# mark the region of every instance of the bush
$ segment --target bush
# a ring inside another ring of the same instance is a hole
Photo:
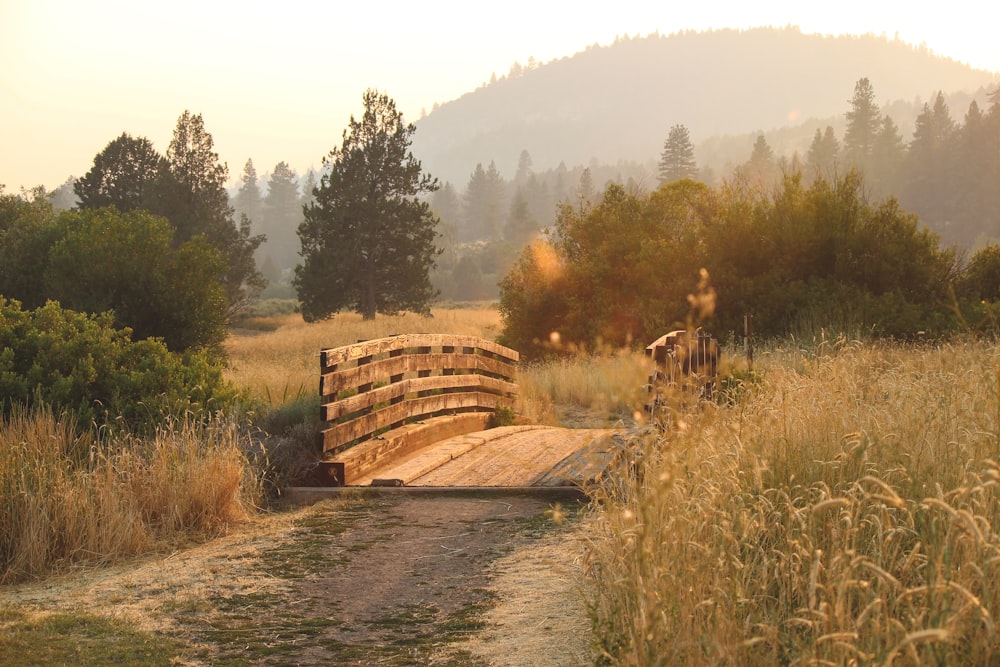
[[[937,237],[925,229],[892,198],[875,204],[867,199],[861,177],[853,172],[831,183],[820,180],[805,188],[799,176],[787,176],[781,189],[769,194],[728,186],[715,190],[688,180],[666,185],[649,194],[635,194],[615,184],[608,187],[600,201],[591,207],[561,206],[551,244],[536,244],[521,257],[501,283],[502,342],[517,348],[527,359],[545,355],[551,332],[557,332],[562,344],[593,349],[603,344],[617,347],[645,343],[670,330],[682,327],[690,308],[689,295],[694,276],[707,269],[718,297],[711,322],[697,322],[720,334],[741,330],[744,315],[753,314],[758,336],[783,336],[806,324],[872,331],[875,335],[899,338],[945,335],[958,326],[949,304],[948,286],[957,275],[955,251],[941,248]],[[995,299],[999,260],[984,254],[974,265],[976,279],[967,292],[990,294],[982,299]]]
[[[0,294],[36,309],[52,298],[71,310],[92,313],[112,311],[117,327],[130,327],[135,338],[160,337],[170,349],[219,348],[226,335],[227,296],[223,285],[227,270],[226,258],[201,237],[178,243],[169,221],[141,210],[122,213],[112,208],[64,212],[57,216],[50,209],[15,198],[0,196]]]
[[[0,297],[0,396],[4,396],[3,415],[9,415],[14,406],[47,404],[57,412],[69,412],[80,424],[117,425],[147,431],[167,416],[218,410],[229,407],[238,396],[237,391],[222,378],[222,368],[205,352],[173,353],[158,339],[132,341],[130,330],[114,328],[111,314],[88,315],[64,309],[55,301],[33,311],[22,310],[20,303]]]

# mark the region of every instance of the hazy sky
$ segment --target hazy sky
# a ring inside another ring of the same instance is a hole
[[[541,0],[482,3],[437,0],[376,2],[245,0],[0,0],[0,182],[10,191],[41,184],[51,189],[90,170],[94,155],[124,131],[149,138],[164,153],[179,115],[186,109],[202,114],[221,160],[228,163],[231,180],[237,181],[248,157],[262,175],[283,159],[301,174],[339,143],[350,115],[361,112],[361,94],[370,86],[387,92],[410,122],[418,119],[422,110],[456,98],[533,56],[539,63],[574,54],[592,44],[608,45],[619,35],[669,34],[678,30],[796,25],[809,34],[887,34],[982,69],[1000,72],[1000,46],[982,0],[954,0],[947,3],[948,17],[907,0],[843,0],[833,3],[763,0],[570,2]]]

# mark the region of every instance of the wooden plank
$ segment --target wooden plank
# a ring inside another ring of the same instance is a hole
[[[399,429],[386,433],[384,437],[369,441],[343,452],[332,460],[338,465],[343,465],[345,483],[351,485],[356,484],[367,475],[393,461],[434,443],[468,433],[485,429],[489,415],[482,413],[470,413],[459,415],[436,418],[425,423],[407,425]]]
[[[463,347],[473,347],[497,355],[515,363],[519,361],[519,352],[500,344],[473,336],[444,334],[406,334],[367,341],[347,346],[321,350],[321,363],[324,368],[368,356],[374,356],[409,347],[440,347],[444,346]]]
[[[398,422],[426,417],[445,411],[464,410],[493,411],[498,405],[510,405],[514,400],[479,391],[473,392],[433,395],[404,401],[344,423],[335,425],[323,431],[323,451],[330,451],[352,441],[370,436],[378,430],[389,427]]]
[[[414,486],[530,486],[556,483],[551,474],[558,464],[576,451],[587,447],[596,439],[606,437],[615,431],[607,429],[577,429],[548,428],[537,430],[519,431],[491,440],[448,462],[434,470],[410,482]],[[560,484],[571,483],[576,480],[558,480]],[[376,476],[384,475],[379,471]]]
[[[469,391],[483,390],[509,397],[515,397],[519,391],[518,386],[513,383],[483,375],[471,374],[431,376],[420,378],[409,378],[360,394],[323,405],[321,417],[323,421],[332,421],[340,418],[383,403],[399,403],[406,396],[421,391],[450,390],[463,389]]]
[[[330,396],[368,384],[373,384],[395,375],[440,370],[446,368],[490,373],[511,380],[516,378],[517,368],[510,363],[480,355],[434,353],[430,354],[414,354],[388,358],[374,361],[361,366],[325,373],[320,378],[320,396]]]

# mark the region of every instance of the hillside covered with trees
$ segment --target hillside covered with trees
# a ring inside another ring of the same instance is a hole
[[[562,162],[569,166],[654,161],[672,125],[683,124],[689,129],[696,147],[712,139],[711,156],[699,154],[699,161],[716,169],[745,158],[756,133],[803,125],[807,143],[817,123],[822,127],[833,117],[842,117],[844,103],[857,79],[867,77],[877,88],[879,106],[901,102],[912,109],[892,112],[897,126],[909,127],[924,101],[932,100],[939,90],[947,94],[964,92],[966,97],[947,100],[953,108],[965,110],[971,93],[998,84],[998,73],[980,71],[890,37],[869,35],[859,37],[807,35],[795,28],[759,28],[744,31],[724,30],[622,38],[609,47],[594,46],[572,56],[546,63],[513,64],[510,72],[453,101],[439,106],[418,121],[413,150],[428,170],[443,181],[461,182],[476,164],[494,161],[501,172],[510,176],[516,169],[521,149],[530,152],[539,171],[555,168]],[[726,137],[743,137],[744,146],[734,152],[724,146]],[[790,147],[768,138],[777,153],[791,155]]]

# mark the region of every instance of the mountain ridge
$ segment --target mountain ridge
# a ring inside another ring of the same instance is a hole
[[[717,137],[776,130],[845,114],[856,81],[865,76],[873,83],[879,104],[888,107],[901,101],[919,104],[939,91],[975,93],[1000,81],[999,73],[975,69],[919,46],[878,35],[840,36],[806,34],[794,27],[731,29],[619,38],[612,46],[592,46],[575,54],[510,74],[440,106],[418,121],[412,149],[428,171],[444,180],[462,184],[477,164],[495,161],[501,173],[512,174],[522,150],[528,150],[537,169],[577,164],[656,160],[672,124],[686,125],[696,146]]]

